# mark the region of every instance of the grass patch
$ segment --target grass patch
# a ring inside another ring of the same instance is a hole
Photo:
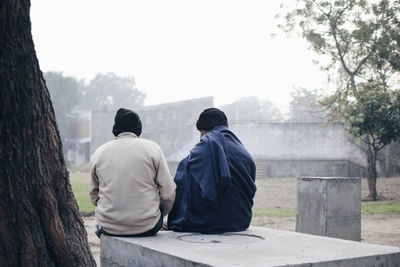
[[[79,173],[70,173],[70,178],[72,189],[73,191],[78,204],[79,210],[82,212],[91,212],[95,210],[95,206],[93,206],[90,200],[89,193],[89,187],[90,177],[89,173],[83,172]]]
[[[72,181],[71,185],[76,199],[78,203],[79,210],[82,212],[90,212],[95,210],[95,206],[93,206],[90,200],[89,193],[89,186],[87,183],[73,182]]]
[[[296,213],[294,212],[296,211],[286,209],[278,208],[254,208],[252,209],[253,213],[253,216],[256,217],[264,217],[262,216],[271,217],[277,217],[281,218],[286,217],[294,217]]]
[[[90,181],[90,173],[86,172],[70,172],[69,176],[70,178],[71,183],[78,182],[85,183],[89,185]]]
[[[363,204],[361,211],[362,214],[400,214],[400,202],[388,202],[386,203],[373,203]],[[297,214],[294,210],[278,208],[253,208],[253,217],[277,217],[281,218],[288,217],[293,217]]]
[[[252,223],[253,226],[262,226],[260,227],[269,226],[273,226],[277,223],[273,221],[268,221],[266,222],[261,222],[254,224]]]
[[[400,212],[400,202],[389,202],[385,203],[364,203],[361,210],[362,214],[399,214]]]

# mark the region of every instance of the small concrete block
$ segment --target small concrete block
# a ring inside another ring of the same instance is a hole
[[[297,188],[296,232],[299,232],[311,234],[345,239],[357,241],[361,240],[361,178],[341,177],[303,177],[298,179]]]
[[[297,266],[301,267],[320,266],[362,267],[367,266],[372,267],[377,266],[394,267],[400,265],[400,248],[395,247],[369,244],[339,239],[318,236],[286,231],[274,230],[261,227],[251,227],[247,231],[212,235],[205,235],[193,233],[180,233],[168,231],[161,231],[156,236],[139,238],[125,238],[102,235],[101,240],[101,267],[108,267],[115,266],[170,267],[183,266],[188,267],[197,266],[237,266],[241,267],[264,266]]]

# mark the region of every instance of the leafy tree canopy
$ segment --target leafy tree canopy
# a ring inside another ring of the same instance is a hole
[[[65,116],[79,103],[80,89],[82,85],[82,81],[78,81],[76,78],[72,77],[64,76],[62,72],[53,72],[51,71],[43,73],[44,78],[46,82],[47,87],[50,93],[51,98],[55,111],[57,118]]]
[[[377,152],[391,142],[399,139],[398,122],[398,92],[389,90],[394,88],[399,81],[400,65],[400,0],[297,0],[298,7],[287,12],[284,18],[285,24],[280,26],[287,31],[298,30],[307,41],[315,52],[329,59],[329,64],[322,66],[328,71],[338,74],[334,80],[337,87],[336,92],[330,97],[325,100],[325,104],[330,107],[332,112],[346,121],[350,133],[364,142],[366,146],[368,181],[371,200],[377,200],[376,182],[377,176],[376,166]]]
[[[297,31],[307,40],[314,51],[329,58],[331,62],[323,67],[327,70],[339,70],[344,83],[340,85],[340,91],[346,90],[351,87],[356,89],[359,82],[365,82],[371,79],[387,85],[392,78],[398,79],[397,73],[400,69],[400,0],[378,0],[374,1],[358,0],[297,0],[297,8],[288,11],[284,18],[284,22],[280,27],[286,31]]]
[[[88,85],[82,88],[82,97],[80,105],[82,109],[90,110],[111,109],[117,109],[121,107],[130,108],[134,108],[143,105],[145,96],[145,94],[136,88],[135,80],[134,77],[122,77],[118,76],[113,73],[106,73],[104,74],[98,74],[90,81]]]
[[[73,136],[74,128],[70,124],[68,117],[71,113],[74,108],[78,105],[80,97],[80,89],[84,82],[78,81],[75,77],[64,76],[62,72],[50,72],[52,71],[43,73],[44,78],[46,82],[47,87],[49,91],[51,99],[55,112],[57,123],[60,131],[61,137],[64,147],[68,146],[65,141]]]
[[[342,101],[342,115],[346,120],[349,130],[352,135],[360,138],[366,145],[371,146],[376,152],[392,142],[400,139],[400,91],[389,90],[381,84],[371,81],[358,86],[358,90],[352,89],[350,90],[346,101]]]
[[[327,121],[327,115],[326,108],[321,105],[319,101],[321,97],[316,90],[308,90],[304,88],[298,88],[290,94],[292,99],[289,105],[289,117],[288,121],[318,122]]]

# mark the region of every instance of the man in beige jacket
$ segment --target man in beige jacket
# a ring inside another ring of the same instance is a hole
[[[139,137],[141,133],[142,127],[138,114],[133,111],[121,108],[116,113],[113,131],[115,139],[101,146],[95,152],[91,164],[91,172],[90,195],[92,203],[96,206],[95,214],[98,227],[96,232],[100,237],[102,233],[121,236],[146,236],[155,235],[162,226],[164,216],[171,210],[175,197],[175,184],[171,176],[163,153],[159,145],[153,142]]]

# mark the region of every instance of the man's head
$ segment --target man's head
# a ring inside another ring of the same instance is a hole
[[[198,120],[196,124],[197,129],[202,133],[210,131],[215,127],[218,126],[228,126],[228,121],[226,116],[223,111],[220,110],[216,108],[208,108],[203,111],[200,115]]]
[[[114,136],[118,136],[121,132],[130,132],[135,133],[139,137],[142,131],[142,124],[138,114],[135,112],[131,110],[123,108],[120,108],[117,112],[114,120],[115,122],[112,132],[113,132]]]

